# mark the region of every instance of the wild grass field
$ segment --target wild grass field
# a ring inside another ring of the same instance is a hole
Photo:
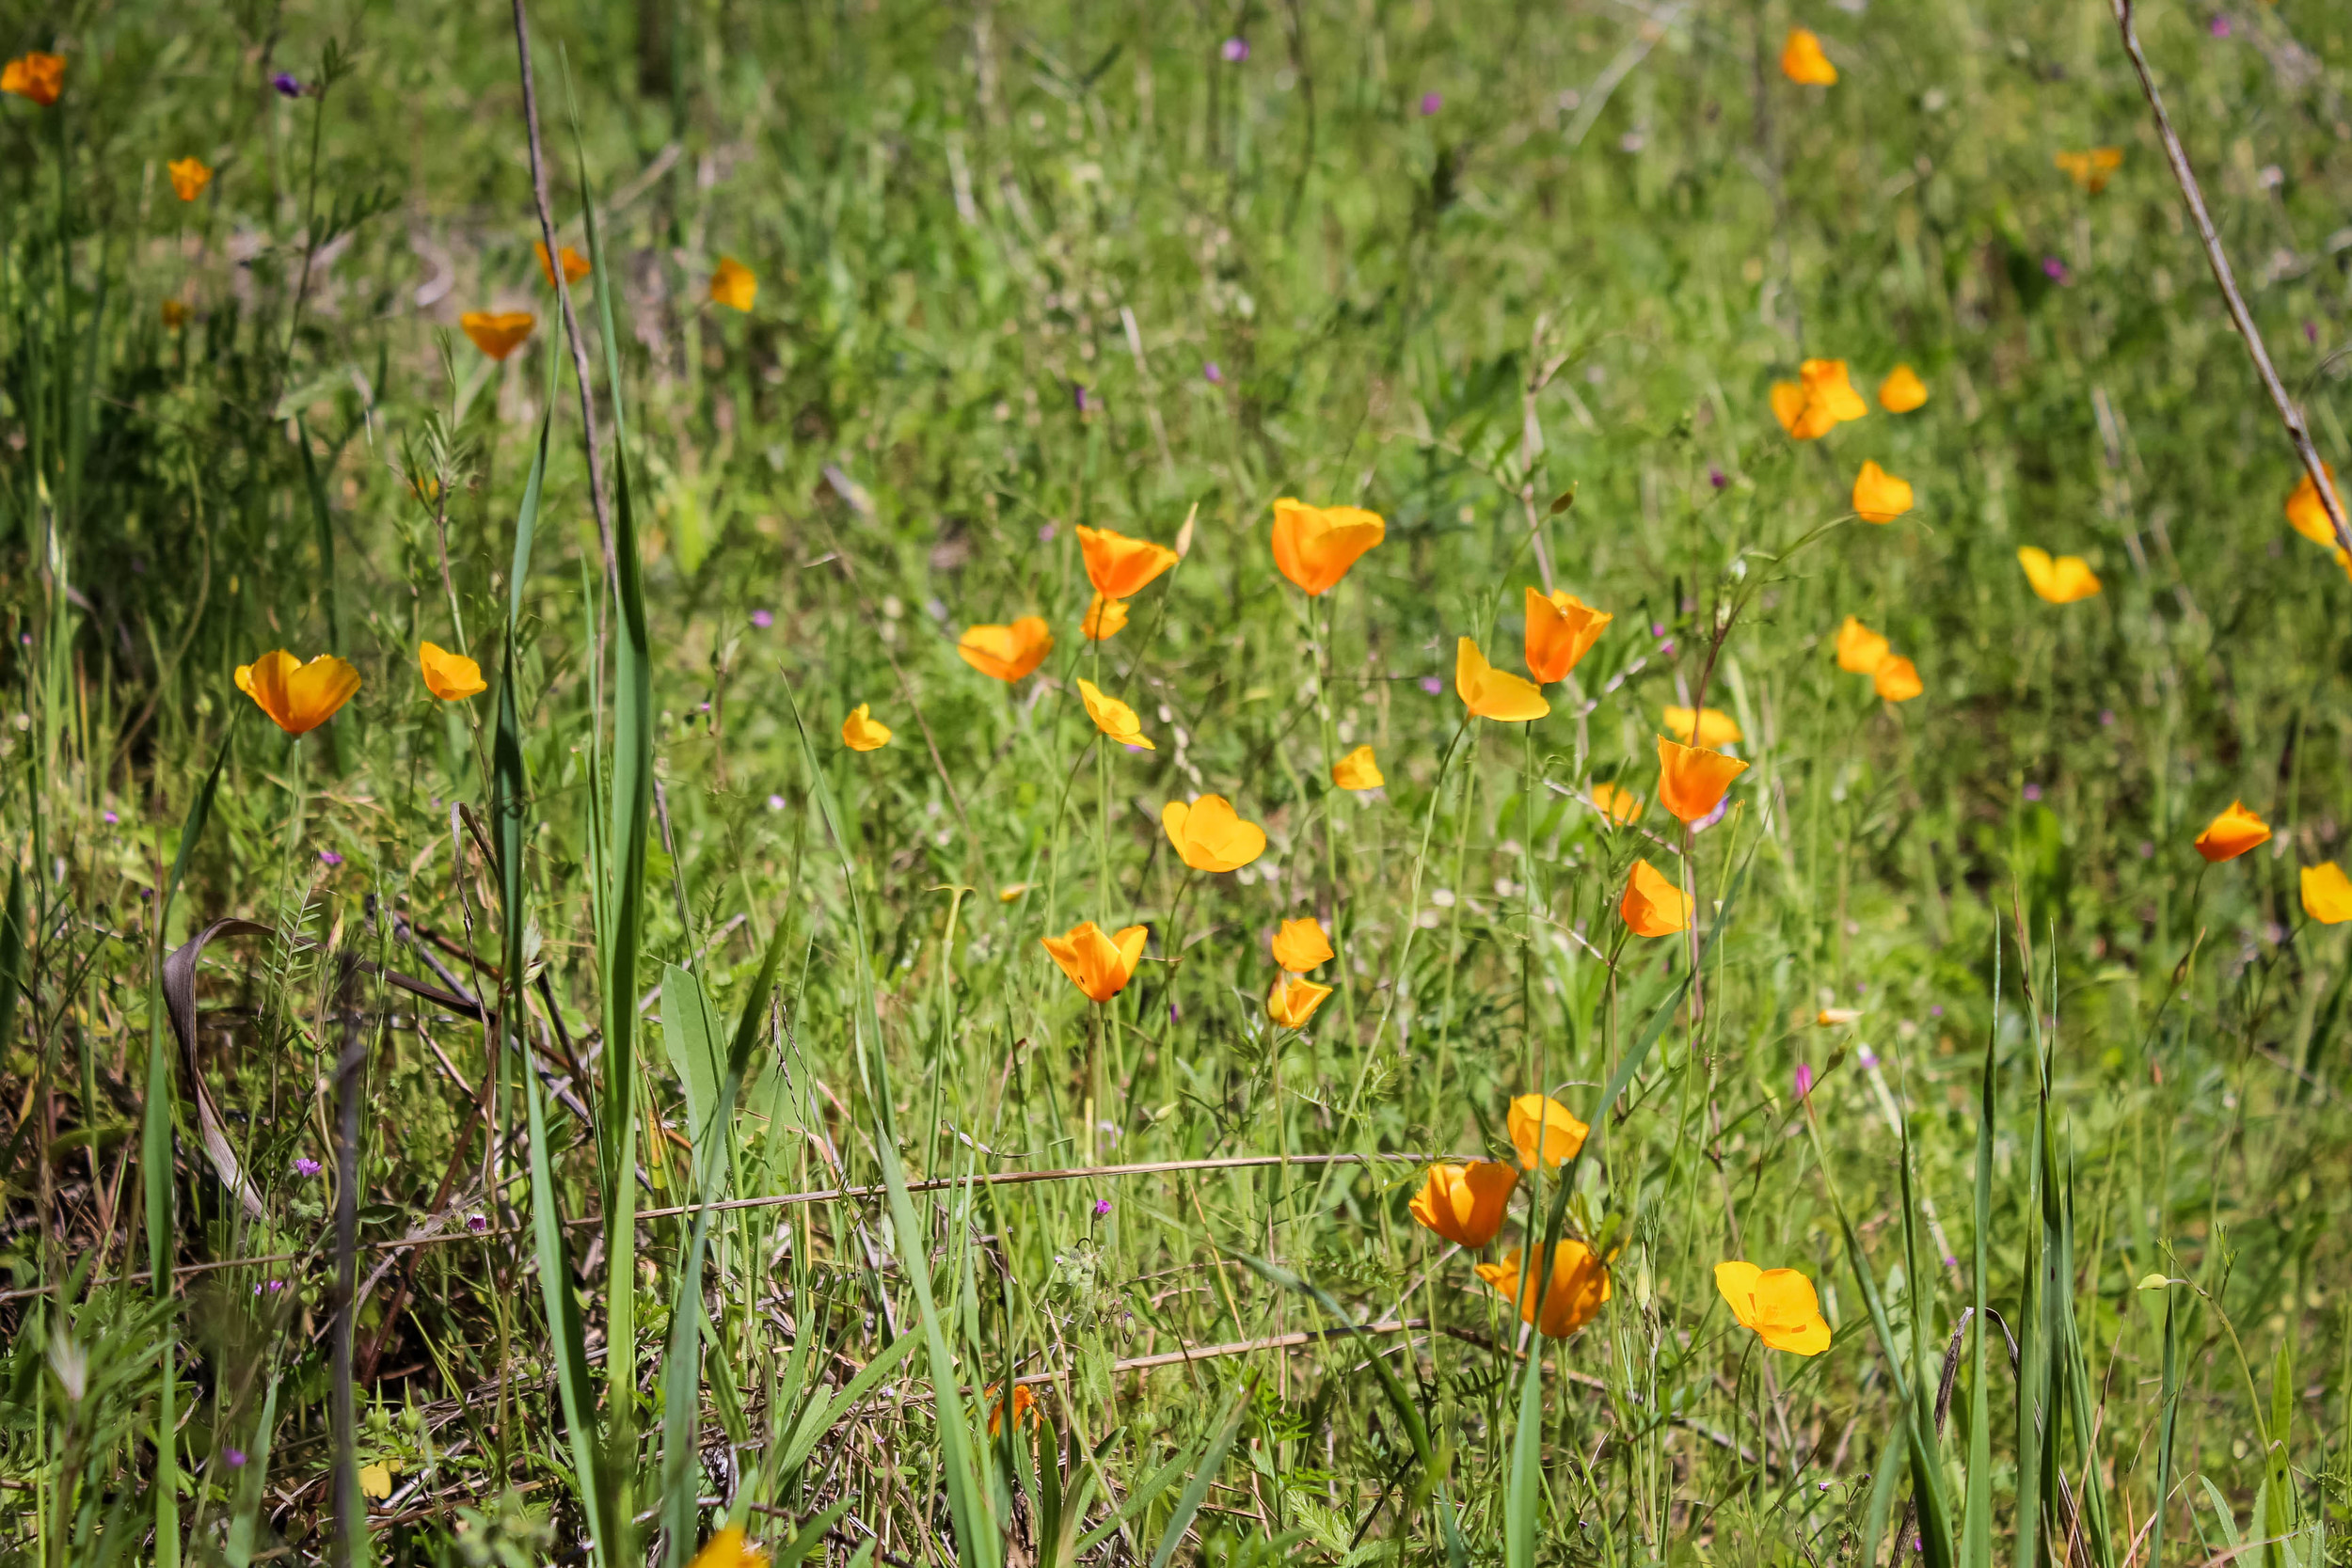
[[[2352,567],[2290,423],[2344,463],[2352,322],[2352,12],[2333,0],[2145,0],[2136,27],[2215,231],[2207,245],[2107,0],[1307,0],[1161,8],[1083,0],[432,6],[76,0],[0,6],[0,835],[9,865],[0,936],[0,1555],[24,1564],[1503,1564],[1510,1568],[2326,1568],[2352,1561]]]

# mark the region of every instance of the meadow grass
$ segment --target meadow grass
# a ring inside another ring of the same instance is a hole
[[[2281,515],[2300,471],[2216,291],[2106,5],[1310,3],[1230,7],[600,4],[522,10],[239,4],[11,12],[0,55],[63,56],[62,90],[0,95],[0,1088],[7,1131],[0,1551],[25,1562],[839,1563],[1318,1562],[2324,1568],[2352,1529],[2351,953],[2301,876],[2340,855],[2352,756],[2344,571]],[[2325,456],[2344,457],[2349,14],[2321,0],[2143,8],[2138,25],[2258,324]],[[1520,673],[1533,585],[1614,616],[1530,723],[1466,709],[1456,640]],[[1725,714],[1746,769],[1693,832],[1668,811],[1657,736],[1692,706]],[[1278,499],[1375,513],[1385,534],[1319,595],[1277,566]],[[1519,1171],[1496,1239],[1456,1246],[1410,1212],[1434,1162]],[[1082,526],[1180,552],[1096,642]],[[358,691],[303,736],[304,704],[234,678],[278,648],[349,661]],[[1296,1027],[1268,1003],[1281,921],[1318,923],[1329,995]],[[1748,1325],[1718,1264],[1803,1273],[1823,1323]],[[1186,855],[1162,807],[1216,795],[1263,832],[1256,856]],[[1773,388],[1844,360],[1862,416],[1796,440]],[[1041,943],[1087,921],[1146,942],[1088,999]],[[1035,670],[993,679],[958,638],[1034,614],[1055,641]],[[1524,1158],[1512,1102],[1546,1094],[1588,1129],[1549,1161]],[[1919,694],[1839,665],[1850,615],[1915,667]],[[2083,557],[2098,593],[2046,603],[2017,554]],[[1624,895],[1640,861],[1695,917],[1655,937]],[[2238,800],[2271,836],[2212,864],[2191,841]],[[1856,516],[1866,459],[1915,487],[1891,523]],[[1792,25],[1819,32],[1837,82],[1791,81],[1781,54]],[[436,696],[426,641],[479,667],[470,695]],[[548,232],[587,264],[558,292],[532,247]],[[1127,705],[1124,747],[1090,720],[1079,681]],[[1878,388],[1902,364],[1928,396],[1898,414]],[[1338,787],[1359,746],[1382,782]]]

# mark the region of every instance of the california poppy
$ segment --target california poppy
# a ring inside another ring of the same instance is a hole
[[[530,311],[498,312],[469,311],[461,315],[460,326],[482,353],[498,361],[503,361],[529,338],[535,325],[535,318]]]
[[[1361,791],[1381,787],[1385,781],[1376,762],[1373,749],[1369,744],[1359,746],[1339,759],[1332,767],[1332,777],[1335,787],[1352,791]]]
[[[234,682],[287,734],[300,736],[327,721],[358,690],[362,679],[354,666],[332,655],[319,655],[305,664],[284,650],[275,650],[235,670]]]
[[[565,283],[576,282],[589,275],[592,270],[591,262],[571,245],[559,245],[557,255],[563,269]],[[546,244],[542,241],[533,243],[533,250],[548,286],[556,287],[556,278]]]
[[[1521,1322],[1534,1323],[1544,1337],[1563,1339],[1590,1322],[1612,1294],[1608,1270],[1584,1243],[1571,1239],[1559,1242],[1551,1254],[1548,1289],[1540,1259],[1526,1281],[1528,1299],[1520,1300],[1521,1253],[1516,1248],[1496,1263],[1476,1265],[1476,1273],[1509,1299],[1519,1303]],[[1540,1318],[1536,1296],[1541,1298]]]
[[[2352,881],[2336,863],[2331,861],[2319,865],[2304,867],[2300,873],[2301,903],[2307,914],[2320,924],[2334,925],[2352,919]]]
[[[1471,716],[1509,722],[1526,722],[1547,715],[1550,708],[1534,684],[1492,667],[1469,637],[1457,638],[1456,691]]]
[[[1106,640],[1124,627],[1129,620],[1129,607],[1124,599],[1105,598],[1099,591],[1093,597],[1082,624],[1082,634],[1089,641],[1098,641]]]
[[[2216,863],[2235,859],[2270,839],[2272,831],[2257,815],[2244,807],[2242,801],[2233,800],[2229,808],[2215,817],[2194,842],[2194,847],[2205,861]]]
[[[752,271],[730,257],[722,257],[710,278],[708,292],[711,302],[746,313],[753,309],[757,290],[757,278]]]
[[[192,156],[170,161],[167,166],[167,171],[176,195],[183,202],[192,202],[198,198],[213,177],[213,170],[199,159]]]
[[[35,51],[7,62],[0,70],[0,93],[22,96],[44,107],[53,106],[61,93],[66,60],[65,56]]]
[[[1841,670],[1858,673],[1873,673],[1889,656],[1890,648],[1887,638],[1869,629],[1854,616],[1849,615],[1840,626],[1836,641],[1836,662]]]
[[[1269,991],[1266,1001],[1267,1016],[1277,1023],[1291,1029],[1303,1029],[1318,1007],[1332,992],[1332,988],[1319,985],[1299,974],[1286,974],[1279,978]]]
[[[1332,959],[1335,954],[1319,922],[1311,916],[1282,921],[1270,944],[1272,956],[1284,971],[1302,974],[1309,972]]]
[[[1314,507],[1286,497],[1275,502],[1271,549],[1280,574],[1311,596],[1320,596],[1337,584],[1359,557],[1385,539],[1385,523],[1376,514],[1352,506]]]
[[[1567,1108],[1547,1095],[1534,1094],[1516,1097],[1507,1108],[1506,1121],[1508,1132],[1523,1168],[1535,1169],[1539,1151],[1544,1169],[1554,1169],[1579,1154],[1591,1128],[1577,1118]]]
[[[1865,461],[1852,489],[1852,503],[1857,514],[1866,521],[1875,524],[1889,523],[1911,509],[1914,499],[1913,488],[1906,481],[1887,473],[1874,461]]]
[[[2083,558],[2074,556],[2053,557],[2041,548],[2028,546],[2018,548],[2017,557],[2026,575],[2033,591],[2046,602],[2062,605],[2098,594],[2103,585]]]
[[[1192,869],[1211,873],[1231,872],[1259,858],[1267,843],[1263,829],[1240,818],[1225,797],[1206,794],[1192,803],[1170,800],[1162,809],[1163,829],[1184,863]]]
[[[1923,405],[1929,399],[1929,388],[1910,365],[1903,363],[1897,366],[1882,382],[1876,392],[1883,409],[1898,414],[1911,412]]]
[[[1743,735],[1737,721],[1724,712],[1709,707],[1694,713],[1690,707],[1669,705],[1662,710],[1662,721],[1669,732],[1684,743],[1714,748],[1741,742]]]
[[[1410,1213],[1422,1225],[1447,1241],[1472,1250],[1483,1248],[1492,1241],[1505,1221],[1509,1198],[1520,1175],[1511,1164],[1478,1160],[1466,1164],[1441,1164],[1430,1165],[1423,1187],[1408,1205]]]
[[[1656,938],[1687,930],[1690,923],[1690,901],[1684,892],[1644,860],[1636,860],[1620,902],[1620,915],[1636,937]]]
[[[1790,436],[1802,440],[1818,439],[1837,424],[1862,419],[1867,414],[1867,405],[1851,384],[1847,361],[1813,358],[1801,362],[1798,381],[1774,383],[1770,392],[1774,416]]]
[[[1792,27],[1786,39],[1780,60],[1781,69],[1788,79],[1798,84],[1826,86],[1836,84],[1838,72],[1824,52],[1818,35],[1806,28]]]
[[[1829,1348],[1833,1337],[1820,1310],[1813,1283],[1797,1270],[1782,1268],[1766,1271],[1746,1261],[1725,1261],[1715,1266],[1714,1275],[1718,1290],[1740,1322],[1771,1347],[1810,1357]]]
[[[1660,736],[1657,742],[1661,772],[1659,795],[1661,805],[1687,825],[1708,816],[1720,804],[1731,782],[1750,766],[1746,761],[1729,757],[1712,750],[1692,747]]]
[[[1526,622],[1524,635],[1525,660],[1531,675],[1538,685],[1561,681],[1574,669],[1613,620],[1613,614],[1587,608],[1577,596],[1559,590],[1548,595],[1531,586],[1525,590]]]
[[[477,661],[465,656],[451,653],[428,641],[421,643],[420,665],[423,683],[434,697],[445,702],[464,701],[487,689]]]
[[[1062,936],[1041,938],[1041,942],[1075,986],[1093,1002],[1105,1004],[1127,985],[1143,952],[1149,931],[1142,925],[1125,927],[1113,934],[1105,934],[1092,920],[1077,924]]]
[[[1645,808],[1645,801],[1637,795],[1612,783],[1597,783],[1591,788],[1591,800],[1606,819],[1618,823],[1629,823],[1638,819]]]
[[[1878,695],[1888,702],[1899,703],[1908,701],[1922,694],[1925,688],[1912,660],[1899,656],[1890,656],[1881,663],[1874,673],[1874,688]]]
[[[698,1552],[690,1564],[690,1568],[766,1568],[768,1554],[747,1544],[745,1529],[739,1525],[727,1525],[716,1531]]]
[[[1108,530],[1096,530],[1081,524],[1075,529],[1088,576],[1101,598],[1128,599],[1176,564],[1179,559],[1176,551],[1149,541],[1130,537]]]
[[[1080,678],[1077,682],[1087,711],[1101,732],[1111,739],[1121,744],[1145,750],[1156,750],[1152,741],[1141,733],[1136,712],[1127,705],[1104,693],[1089,680]]]
[[[1054,641],[1050,629],[1041,616],[1025,616],[1009,625],[982,624],[967,627],[959,639],[958,653],[972,668],[1006,683],[1017,682],[1031,673],[1052,649]]]
[[[2122,148],[2109,146],[2082,150],[2060,150],[2053,155],[2054,166],[2066,173],[2086,193],[2095,195],[2102,191],[2124,159]]]
[[[841,727],[841,735],[844,744],[853,751],[864,752],[881,749],[888,744],[893,735],[893,730],[870,718],[870,704],[860,703],[845,719]]]
[[[2285,503],[2285,516],[2296,531],[2315,543],[2329,547],[2338,547],[2335,533],[2317,485],[2307,469]],[[2330,464],[2322,465],[2332,488],[2335,483],[2335,471]],[[2344,499],[2344,492],[2338,488],[2340,501]]]
[[[1034,1430],[1041,1424],[1042,1417],[1035,1393],[1028,1386],[1015,1385],[1009,1401],[1000,1397],[993,1402],[988,1428],[991,1438],[1001,1434],[1009,1408],[1016,1432],[1025,1425]]]

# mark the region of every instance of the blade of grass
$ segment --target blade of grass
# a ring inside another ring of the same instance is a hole
[[[1252,1379],[1230,1395],[1215,1424],[1216,1434],[1201,1459],[1200,1467],[1183,1492],[1151,1560],[1150,1568],[1166,1568],[1183,1543],[1184,1537],[1203,1502],[1240,1429],[1255,1385]]]

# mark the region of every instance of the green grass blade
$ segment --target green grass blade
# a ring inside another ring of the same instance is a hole
[[[1534,1568],[1540,1533],[1542,1428],[1540,1369],[1542,1342],[1539,1336],[1532,1344],[1527,1366],[1519,1379],[1520,1391],[1508,1464],[1504,1511],[1505,1561],[1509,1568]],[[1548,1278],[1549,1270],[1538,1268],[1537,1273]]]
[[[1992,1568],[1991,1425],[1987,1338],[1990,1332],[1988,1285],[1994,1162],[1994,1132],[1997,1119],[1997,1022],[1999,1016],[1999,942],[1994,943],[1995,988],[1993,1027],[1989,1027],[1981,1079],[1974,1180],[1973,1304],[1967,1453],[1961,1552],[1963,1568]]]
[[[863,1369],[828,1400],[812,1399],[804,1410],[783,1454],[776,1472],[780,1478],[788,1478],[849,1410],[864,1399],[873,1386],[898,1366],[919,1342],[912,1336],[906,1336],[875,1354]]]
[[[1152,1558],[1149,1568],[1167,1568],[1198,1513],[1241,1427],[1254,1383],[1246,1383],[1230,1396],[1216,1423],[1216,1434],[1203,1455],[1199,1468],[1182,1494]]]
[[[2155,1505],[2149,1523],[2149,1544],[2145,1562],[2149,1568],[2162,1568],[2165,1517],[2168,1511],[2175,1460],[2176,1415],[2182,1386],[2178,1294],[2168,1283],[2163,1334],[2161,1410],[2158,1435],[2158,1471]]]

